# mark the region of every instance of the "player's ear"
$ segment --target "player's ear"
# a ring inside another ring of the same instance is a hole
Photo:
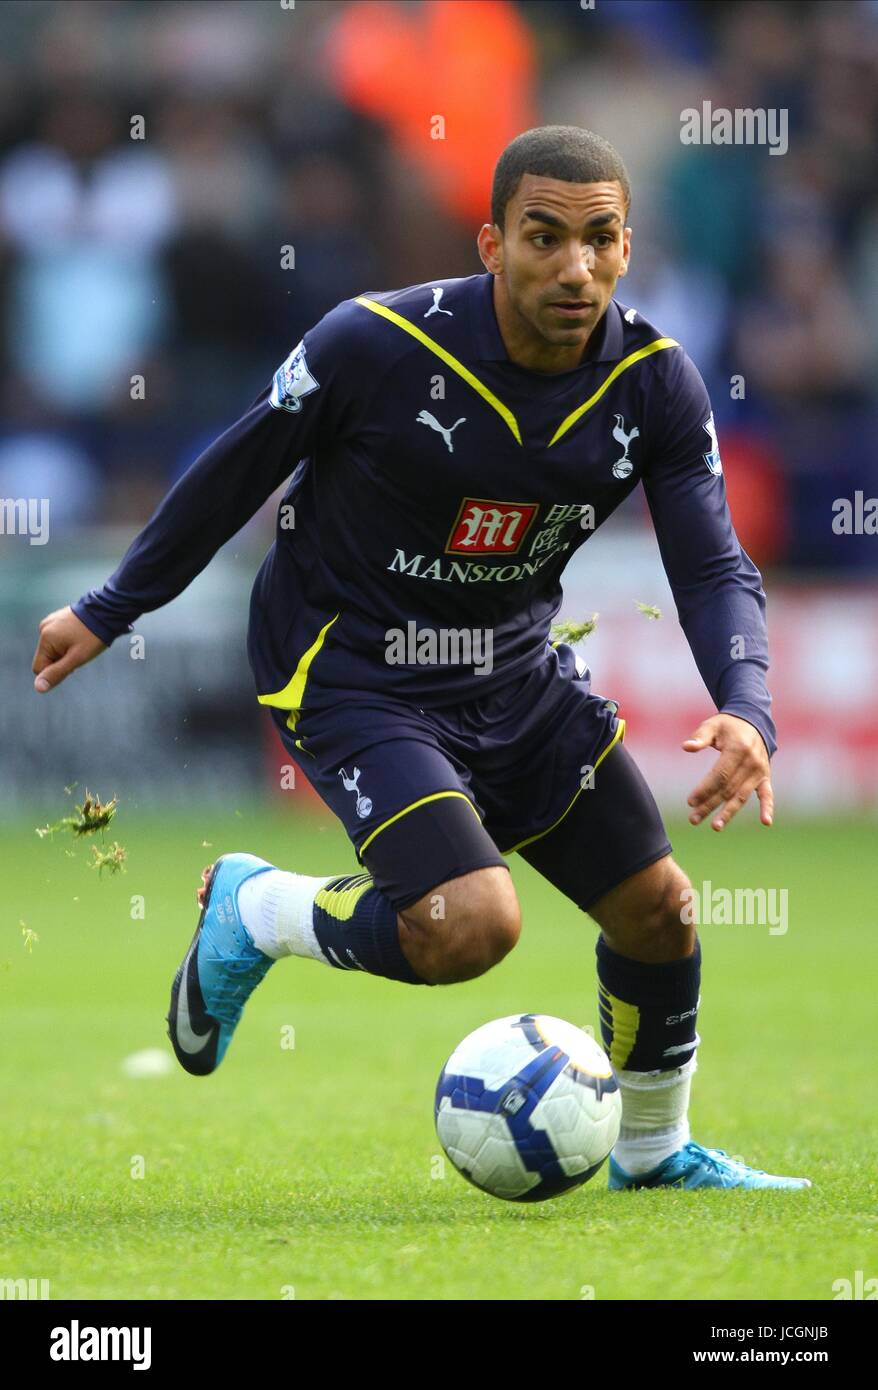
[[[484,223],[478,234],[477,243],[480,257],[487,270],[494,274],[499,274],[503,270],[502,249],[502,234],[494,223]]]
[[[630,256],[631,228],[627,226],[623,228],[623,247],[624,259],[619,272],[620,276],[627,274]]]

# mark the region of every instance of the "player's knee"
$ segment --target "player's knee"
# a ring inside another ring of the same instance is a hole
[[[521,928],[520,908],[508,870],[498,866],[475,871],[440,887],[429,896],[430,916],[404,914],[406,923],[416,941],[421,973],[433,983],[456,983],[475,978],[493,967],[513,949],[519,939]]]
[[[500,905],[493,904],[465,936],[459,937],[449,954],[449,962],[452,966],[455,979],[460,980],[475,978],[499,963],[516,945],[520,936],[521,926],[520,914],[517,903]]]
[[[694,948],[695,929],[688,906],[691,899],[691,884],[688,876],[668,854],[626,880],[590,910],[600,924],[610,944],[626,954],[636,951],[640,958],[670,960],[688,956]]]
[[[442,953],[442,963],[448,982],[458,982],[477,977],[499,963],[516,945],[521,931],[520,907],[508,871],[500,868],[477,871],[461,893],[456,895]]]
[[[690,902],[692,886],[687,874],[668,856],[664,877],[657,883],[649,917],[649,926],[654,934],[662,936],[670,943],[684,943],[692,934],[691,914],[687,909]]]

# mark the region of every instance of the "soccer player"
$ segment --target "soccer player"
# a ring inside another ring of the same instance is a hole
[[[33,666],[38,690],[49,689],[183,590],[286,478],[276,537],[254,583],[247,644],[259,700],[270,712],[285,747],[344,825],[363,871],[319,878],[242,853],[227,853],[203,871],[198,928],[173,982],[168,1031],[179,1061],[192,1075],[210,1074],[224,1058],[247,998],[276,960],[292,954],[417,985],[451,984],[485,973],[516,945],[522,921],[506,858],[516,851],[600,926],[596,949],[601,1029],[623,1100],[622,1129],[609,1164],[609,1187],[808,1187],[807,1179],[771,1175],[690,1140],[687,1110],[696,1057],[701,957],[696,927],[684,907],[690,882],[676,861],[652,793],[627,749],[617,703],[592,691],[590,673],[568,644],[549,642],[566,562],[639,483],[643,485],[682,627],[715,708],[681,746],[720,753],[689,798],[690,821],[723,829],[755,791],[763,825],[772,824],[771,756],[774,751],[762,582],[731,526],[710,402],[699,373],[681,346],[613,297],[630,255],[630,187],[622,159],[609,143],[580,127],[548,126],[521,133],[503,152],[494,171],[491,219],[477,235],[484,273],[344,300],[305,335],[246,413],[203,453],[173,487],[105,585],[43,619]]]

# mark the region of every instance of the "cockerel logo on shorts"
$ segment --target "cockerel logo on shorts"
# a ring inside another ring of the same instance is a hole
[[[358,784],[361,771],[358,767],[354,767],[352,776],[348,776],[344,768],[339,769],[338,775],[342,778],[345,789],[354,793],[356,797],[356,810],[358,817],[365,818],[371,813],[373,804],[371,799],[361,793]]]
[[[538,503],[509,503],[486,499],[464,498],[446,546],[446,553],[463,554],[513,554],[518,552],[538,510]]]

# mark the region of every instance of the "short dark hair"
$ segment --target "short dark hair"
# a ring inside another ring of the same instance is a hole
[[[631,193],[628,175],[620,155],[610,143],[590,130],[569,125],[548,125],[527,130],[511,141],[501,153],[494,171],[491,201],[491,220],[504,231],[506,206],[517,190],[523,175],[528,173],[576,183],[618,181],[622,188],[627,216],[630,209]]]

